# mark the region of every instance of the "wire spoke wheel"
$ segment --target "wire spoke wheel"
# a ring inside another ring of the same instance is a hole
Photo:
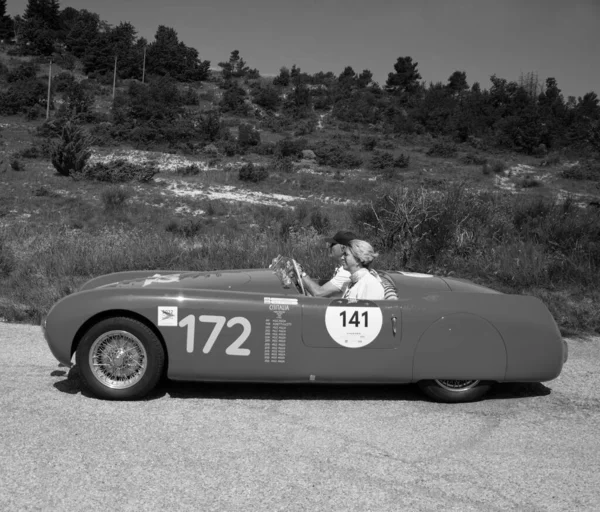
[[[436,379],[435,382],[441,387],[449,391],[465,391],[473,388],[477,386],[480,382],[480,380],[440,380]]]
[[[453,403],[461,403],[475,401],[481,399],[491,387],[491,382],[478,380],[439,379],[425,380],[417,382],[422,391],[431,399],[438,402]]]
[[[95,377],[106,386],[113,389],[125,389],[137,384],[146,372],[148,362],[148,356],[143,344],[137,337],[130,333],[122,330],[116,330],[104,333],[93,342],[89,355],[89,364]]]

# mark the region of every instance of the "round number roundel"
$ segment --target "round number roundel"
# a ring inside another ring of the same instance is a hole
[[[360,348],[369,344],[379,335],[382,325],[382,314],[381,309],[374,303],[366,300],[338,299],[331,302],[328,306],[325,315],[325,321],[327,330],[332,339],[341,346],[349,348]]]

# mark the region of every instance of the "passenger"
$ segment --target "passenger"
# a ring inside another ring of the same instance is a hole
[[[376,277],[369,271],[369,267],[374,260],[378,255],[373,248],[368,242],[356,239],[349,242],[342,257],[342,262],[343,266],[351,275],[351,284],[344,294],[343,298],[351,299],[374,300],[384,300],[385,296],[385,291],[380,279]]]
[[[344,251],[344,246],[348,245],[351,241],[358,237],[350,231],[339,231],[331,238],[324,239],[329,248],[329,255],[334,261],[337,267],[331,280],[321,285],[310,277],[305,272],[301,270],[301,278],[305,288],[313,297],[329,297],[342,295],[350,285],[350,272],[342,266],[342,258]]]

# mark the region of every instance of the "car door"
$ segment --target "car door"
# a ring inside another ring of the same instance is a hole
[[[169,367],[168,374],[170,378],[184,380],[229,380],[252,381],[305,380],[297,376],[298,348],[301,352],[306,350],[301,341],[301,308],[297,299],[283,296],[267,296],[255,293],[228,293],[214,291],[203,293],[203,298],[186,298],[185,302],[173,306],[165,304],[164,308],[171,310],[168,325],[160,325],[161,308],[159,306],[159,327],[168,346]]]
[[[301,299],[302,309],[302,343],[312,350],[312,362],[311,366],[315,381],[368,382],[410,381],[412,374],[412,351],[402,340],[402,317],[401,302],[393,300],[372,301],[345,299],[329,299],[306,297]]]

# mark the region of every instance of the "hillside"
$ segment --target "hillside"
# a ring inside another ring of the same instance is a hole
[[[395,130],[385,123],[341,121],[334,105],[318,109],[319,87],[309,84],[274,87],[272,78],[225,80],[216,72],[205,82],[182,83],[149,76],[149,85],[133,80],[118,80],[113,102],[112,82],[104,77],[90,78],[77,69],[68,72],[54,64],[50,116],[46,122],[45,98],[17,113],[1,116],[0,206],[0,317],[9,321],[38,322],[54,302],[94,275],[129,269],[204,269],[265,267],[278,252],[296,257],[313,276],[327,277],[331,270],[320,238],[343,227],[357,231],[379,249],[378,267],[462,276],[507,292],[534,294],[547,303],[565,333],[600,332],[599,284],[600,248],[600,175],[597,155],[589,146],[536,152],[512,151],[475,136],[462,142],[446,135]],[[85,171],[61,175],[52,162],[52,154],[64,154],[60,135],[66,122],[93,138]],[[4,102],[13,83],[47,83],[48,67],[33,58],[11,56],[2,54]],[[29,61],[36,70],[32,78],[8,80]],[[302,104],[299,91],[309,91],[312,99]]]

